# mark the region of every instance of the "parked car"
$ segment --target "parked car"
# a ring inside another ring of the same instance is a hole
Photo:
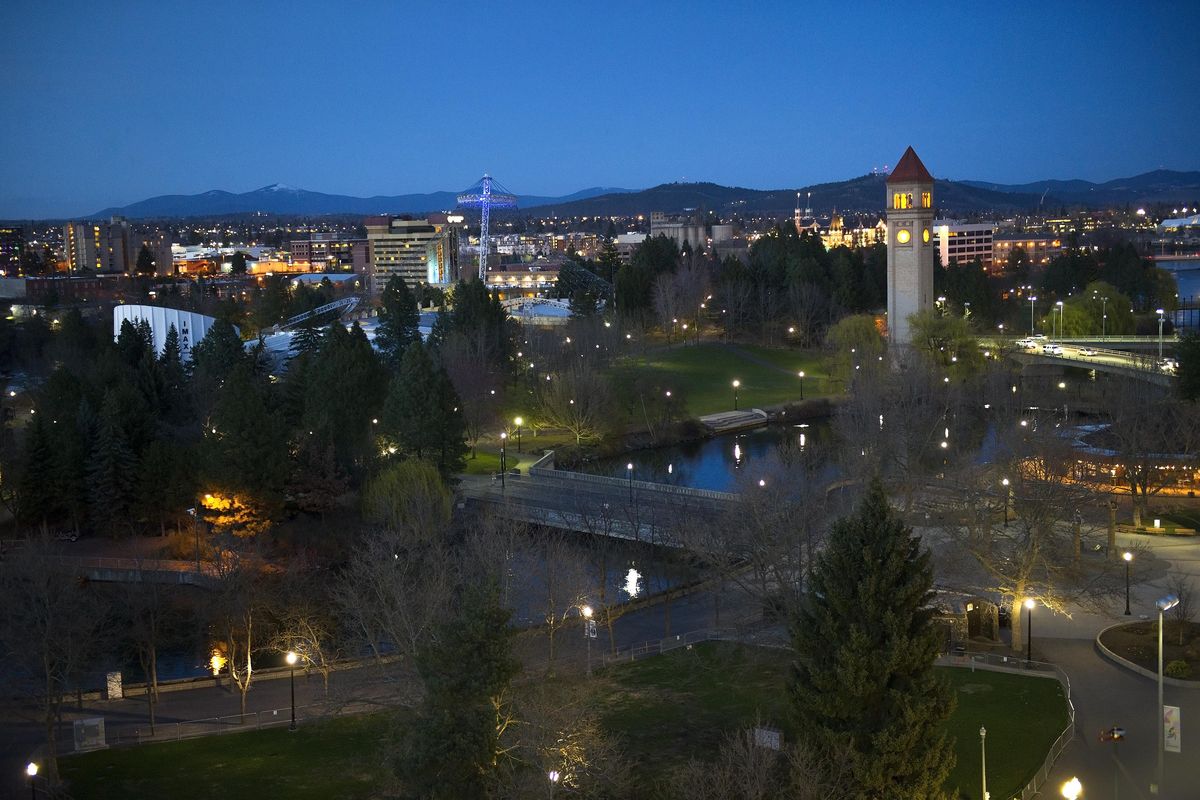
[[[1063,355],[1063,349],[1061,345],[1054,343],[1050,343],[1042,345],[1042,350],[1043,354],[1059,356]]]

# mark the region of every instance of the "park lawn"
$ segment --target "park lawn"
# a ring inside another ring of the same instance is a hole
[[[483,475],[494,474],[500,470],[500,458],[498,452],[492,452],[477,448],[476,456],[472,459],[468,453],[463,474],[470,475]]]
[[[738,407],[743,409],[778,405],[799,400],[799,380],[791,368],[802,361],[798,359],[779,364],[785,371],[751,361],[718,343],[702,343],[697,345],[683,345],[642,356],[629,356],[616,363],[613,368],[615,390],[619,396],[625,396],[639,374],[655,373],[656,382],[668,388],[682,398],[690,415],[701,416],[733,409],[733,380],[740,380]],[[784,360],[783,354],[772,357]],[[811,362],[816,369],[816,362],[814,358]]]
[[[609,685],[602,694],[602,722],[621,739],[625,750],[639,760],[648,778],[684,764],[689,758],[706,759],[714,756],[726,734],[759,721],[782,730],[789,739],[795,734],[788,716],[786,690],[791,654],[782,650],[742,647],[725,643],[708,643],[630,664],[611,667],[600,674]],[[948,789],[960,788],[962,797],[978,797],[979,755],[979,726],[988,727],[989,792],[995,797],[1010,797],[1017,793],[1041,764],[1052,743],[1067,725],[1067,711],[1060,684],[1052,679],[955,668],[939,669],[955,691],[958,706],[945,727],[956,742],[957,765],[948,782]]]
[[[381,745],[392,723],[389,713],[343,717],[300,726],[294,734],[282,727],[133,747],[102,750],[61,759],[61,770],[73,797],[95,800],[125,800],[129,798],[177,798],[225,800],[259,800],[268,795],[298,800],[353,799],[377,797],[384,770]]]

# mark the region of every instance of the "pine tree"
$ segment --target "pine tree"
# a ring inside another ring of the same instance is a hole
[[[435,407],[435,387],[436,371],[426,348],[419,342],[415,342],[406,350],[398,373],[390,382],[381,417],[381,432],[407,454],[420,458],[431,455],[437,446],[437,440],[427,417]]]
[[[312,317],[302,323],[293,333],[289,348],[290,355],[293,359],[306,354],[312,353],[318,350],[321,344],[321,334]]]
[[[120,424],[118,402],[113,389],[106,393],[99,419],[96,435],[88,465],[89,501],[92,521],[97,531],[111,537],[130,530],[130,508],[133,499],[137,464]]]
[[[501,607],[497,586],[493,581],[465,587],[456,615],[440,625],[417,655],[417,666],[427,691],[416,719],[407,729],[397,769],[405,796],[416,798],[471,798],[487,796],[498,774],[505,765],[499,737],[507,705],[505,696],[512,679],[520,672],[520,664],[511,654],[513,630],[509,625],[511,612]]]
[[[153,255],[147,246],[143,244],[140,249],[137,257],[135,271],[141,275],[154,275],[156,266]]]
[[[430,410],[426,422],[431,429],[436,455],[431,457],[444,479],[464,470],[469,449],[466,443],[466,426],[461,401],[446,371],[438,366],[435,371]]]
[[[931,624],[932,576],[928,552],[921,552],[919,540],[891,509],[881,485],[876,480],[856,512],[834,524],[827,547],[817,562],[803,602],[791,625],[792,640],[797,656],[790,687],[791,703],[797,726],[817,753],[843,763],[853,782],[854,797],[914,799],[943,798],[943,784],[955,763],[953,748],[942,727],[953,708],[953,695],[932,670],[940,639]]]
[[[55,461],[49,431],[42,415],[37,415],[30,429],[24,448],[23,470],[18,491],[18,505],[23,521],[31,525],[45,524],[57,517],[59,498],[56,492],[55,479]]]
[[[376,336],[376,342],[387,364],[394,370],[398,367],[408,347],[415,341],[419,340],[419,315],[416,298],[401,276],[393,276],[388,281],[381,295],[382,306]]]

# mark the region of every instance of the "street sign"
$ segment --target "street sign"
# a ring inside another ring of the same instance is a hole
[[[1166,752],[1181,753],[1181,720],[1179,707],[1163,705],[1164,748]]]
[[[596,621],[592,619],[587,620],[586,636],[591,639],[597,638],[597,628]]]

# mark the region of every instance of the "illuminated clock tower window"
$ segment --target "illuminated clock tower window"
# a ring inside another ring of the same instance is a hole
[[[911,236],[909,230],[901,228],[897,232],[896,237],[898,244],[905,244],[909,243]]]

